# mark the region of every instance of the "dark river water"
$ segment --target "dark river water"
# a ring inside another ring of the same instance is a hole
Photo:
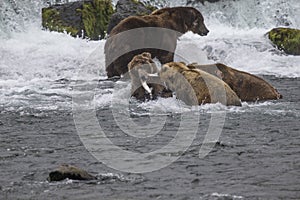
[[[286,26],[300,29],[300,8],[299,0],[248,0],[220,1],[216,3],[197,3],[193,4],[203,15],[210,33],[204,38],[190,32],[181,37],[176,48],[178,55],[177,61],[184,59],[202,64],[220,62],[237,69],[261,76],[273,85],[283,96],[282,100],[253,103],[243,103],[242,107],[227,107],[219,105],[203,105],[196,109],[184,106],[173,99],[159,99],[155,101],[139,103],[132,100],[127,108],[125,92],[131,91],[128,83],[106,81],[104,48],[105,40],[97,41],[89,41],[59,33],[41,30],[41,8],[46,7],[49,1],[43,0],[1,0],[0,5],[0,200],[31,199],[58,199],[150,200],[157,199],[180,200],[283,199],[300,199],[300,56],[289,56],[274,48],[265,34],[272,28]],[[64,163],[71,164],[86,170],[97,177],[97,180],[89,181],[66,180],[59,182],[47,182],[48,173]],[[171,6],[186,6],[187,0],[153,0],[158,4],[164,3]],[[204,144],[211,130],[221,133]],[[224,124],[212,119],[218,115],[225,117]],[[83,106],[76,107],[77,101],[86,97],[88,101],[82,101]],[[174,141],[182,141],[169,149],[165,148]],[[143,162],[135,162],[141,154],[145,156]],[[200,157],[202,150],[208,149],[207,155]],[[132,152],[130,156],[119,152]],[[90,100],[89,92],[95,92]]]
[[[129,173],[116,170],[106,166],[102,161],[97,159],[91,155],[81,140],[75,126],[72,111],[68,109],[64,110],[45,111],[31,110],[25,113],[2,108],[0,114],[0,199],[156,199],[246,199],[300,199],[300,193],[300,103],[300,78],[276,78],[272,76],[263,76],[281,92],[284,98],[279,101],[251,104],[246,104],[238,111],[234,110],[227,112],[225,123],[220,137],[211,152],[203,158],[199,158],[199,149],[203,140],[203,134],[206,130],[210,119],[210,112],[201,112],[197,135],[192,144],[182,155],[178,160],[159,170],[146,173]],[[166,125],[158,135],[145,139],[133,139],[121,131],[114,121],[110,106],[97,108],[98,122],[114,144],[124,149],[139,152],[145,152],[154,150],[170,141],[173,133],[177,131],[181,113],[171,113],[167,115]],[[63,163],[72,164],[82,168],[97,176],[97,180],[91,181],[77,181],[67,180],[49,183],[46,179],[49,172]],[[132,115],[135,123],[148,125],[149,116],[141,110],[136,110]],[[107,88],[110,82],[99,87]],[[166,156],[173,157],[172,152]],[[137,118],[136,113],[141,113]]]

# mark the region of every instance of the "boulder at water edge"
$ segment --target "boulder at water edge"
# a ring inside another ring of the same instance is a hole
[[[283,50],[286,53],[292,55],[300,55],[300,30],[296,29],[286,28],[275,28],[268,32],[268,36],[269,38],[272,42],[279,50]]]
[[[87,172],[77,167],[71,165],[65,164],[63,164],[57,169],[49,173],[49,177],[46,179],[49,181],[59,181],[69,178],[67,179],[78,180],[92,180],[96,179],[96,177],[91,175]]]
[[[111,0],[83,0],[85,1],[70,2],[70,3],[55,5],[42,9],[42,26],[47,29],[51,31],[66,32],[75,37],[77,36],[91,38],[89,39],[96,40],[101,39],[105,37],[108,24],[111,16],[114,12],[113,7]]]

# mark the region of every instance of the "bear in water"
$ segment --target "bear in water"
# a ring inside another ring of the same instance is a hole
[[[184,102],[188,105],[200,105],[208,103],[215,103],[219,102],[225,105],[230,106],[241,106],[241,102],[239,98],[236,94],[225,82],[210,74],[200,70],[195,69],[191,69],[182,62],[171,62],[163,65],[159,74],[161,80],[165,82],[167,87],[172,91],[176,93],[176,97]]]
[[[134,56],[130,63],[128,65],[128,69],[131,80],[131,96],[132,96],[139,100],[144,101],[147,99],[155,99],[159,96],[164,97],[172,97],[172,92],[166,89],[158,76],[158,69],[151,57],[151,53],[145,52],[144,53]]]
[[[274,100],[281,99],[282,95],[271,85],[267,82],[261,78],[246,72],[240,71],[232,68],[223,64],[219,63],[208,65],[201,65],[194,63],[186,66],[191,69],[198,69],[204,71],[217,77],[227,83],[231,88],[238,96],[242,101],[247,101],[270,100]]]
[[[105,63],[107,75],[109,77],[120,76],[128,72],[127,66],[134,56],[146,51],[151,53],[153,57],[157,57],[163,64],[174,60],[174,54],[176,47],[178,38],[183,34],[189,31],[204,36],[208,34],[209,30],[206,28],[202,14],[197,9],[190,7],[175,7],[171,8],[164,8],[155,11],[149,15],[141,16],[132,16],[123,20],[116,26],[112,30],[105,44],[104,50],[105,54]],[[155,31],[148,29],[151,27],[156,27]]]

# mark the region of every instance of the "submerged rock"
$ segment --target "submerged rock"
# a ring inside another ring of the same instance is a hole
[[[300,30],[296,29],[286,28],[275,28],[273,29],[267,33],[269,38],[272,42],[279,50],[283,50],[285,53],[293,55],[300,55]]]
[[[66,178],[74,180],[92,180],[96,179],[96,177],[91,175],[87,172],[81,169],[71,165],[65,164],[63,164],[57,169],[56,170],[49,173],[49,177],[46,179],[49,181],[60,181],[66,179]]]
[[[151,13],[158,8],[155,7],[150,5],[147,5],[137,0],[119,0],[116,5],[116,12],[112,15],[107,29],[107,33],[109,34],[112,29],[122,20],[130,16],[139,16],[146,15]]]
[[[93,40],[101,39],[105,37],[108,24],[111,16],[114,12],[113,7],[111,0],[83,0],[85,1],[70,2],[70,3],[55,5],[42,9],[42,26],[52,31],[63,32],[65,31],[69,33],[73,36],[87,37]]]

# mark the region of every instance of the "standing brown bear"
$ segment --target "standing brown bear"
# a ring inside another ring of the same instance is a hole
[[[170,62],[174,60],[174,53],[176,48],[178,36],[179,37],[186,32],[191,31],[196,34],[203,36],[207,35],[209,31],[205,26],[203,16],[197,9],[190,7],[175,7],[171,8],[165,8],[154,11],[152,14],[143,16],[131,16],[121,21],[111,32],[105,44],[105,61],[107,76],[110,77],[124,75],[128,70],[127,66],[134,56],[146,51],[151,53],[153,57],[158,58],[162,64]]]

